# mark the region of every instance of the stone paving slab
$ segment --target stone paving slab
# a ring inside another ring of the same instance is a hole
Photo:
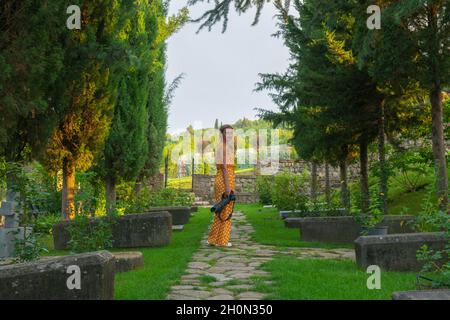
[[[233,223],[231,241],[234,247],[226,248],[216,248],[206,244],[207,234],[203,237],[201,247],[193,256],[185,272],[177,285],[173,285],[167,299],[176,300],[261,300],[265,298],[265,294],[255,290],[255,277],[262,278],[265,284],[271,285],[270,274],[260,269],[262,264],[271,260],[277,255],[281,254],[294,256],[300,259],[314,258],[327,259],[351,259],[355,261],[354,250],[350,249],[293,248],[278,248],[274,246],[262,245],[251,240],[251,235],[254,231],[253,227],[248,223],[244,214],[236,211],[233,215]]]

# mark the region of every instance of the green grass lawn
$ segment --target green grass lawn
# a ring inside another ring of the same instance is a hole
[[[284,222],[279,216],[279,211],[275,208],[264,208],[258,204],[252,204],[250,205],[240,205],[236,206],[236,210],[242,211],[255,230],[252,236],[253,240],[261,244],[272,245],[282,247],[311,247],[334,248],[339,248],[354,247],[350,244],[328,244],[316,242],[308,242],[300,241],[299,229],[289,229],[284,226]]]
[[[183,274],[194,252],[199,248],[202,236],[204,235],[211,220],[211,215],[207,209],[201,208],[185,227],[183,231],[173,233],[173,237],[169,246],[158,248],[144,248],[140,249],[144,256],[144,267],[139,269],[124,273],[116,274],[115,299],[161,300],[166,298],[170,288]]]
[[[301,260],[291,257],[284,257],[276,257],[271,261],[263,265],[262,269],[271,273],[273,283],[269,286],[260,282],[255,289],[268,294],[267,299],[284,300],[364,300],[372,300],[381,299],[390,300],[393,292],[398,291],[414,290],[415,286],[415,273],[385,272],[381,273],[381,290],[369,290],[366,283],[369,276],[365,271],[358,268],[355,263],[349,260],[319,260],[315,259]]]

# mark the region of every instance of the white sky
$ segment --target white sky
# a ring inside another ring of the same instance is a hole
[[[181,131],[191,124],[196,128],[203,128],[212,127],[216,118],[225,123],[232,123],[243,117],[254,119],[255,115],[254,107],[260,107],[270,109],[276,109],[266,92],[258,93],[253,92],[255,85],[259,80],[258,73],[267,73],[284,72],[288,65],[289,54],[282,41],[271,36],[276,30],[275,8],[267,4],[257,26],[251,26],[254,16],[254,10],[250,10],[246,15],[238,16],[232,11],[227,31],[222,35],[222,25],[218,24],[210,33],[206,28],[196,35],[199,24],[187,24],[183,29],[168,40],[168,58],[167,81],[171,82],[177,75],[184,73],[185,77],[175,94],[169,113],[169,133],[176,133]],[[190,17],[196,18],[212,5],[201,4],[190,8]],[[171,0],[170,14],[174,13],[186,4],[186,0]]]

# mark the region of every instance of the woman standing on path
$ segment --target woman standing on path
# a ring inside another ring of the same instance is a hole
[[[219,148],[217,148],[216,159],[217,172],[214,185],[215,195],[215,202],[217,203],[227,198],[231,195],[234,196],[235,184],[234,144],[233,129],[230,125],[225,125],[220,128]],[[234,206],[234,201],[230,201],[220,212],[216,212],[210,230],[208,238],[208,245],[225,246],[231,247],[231,243],[229,242],[232,222],[231,219]]]

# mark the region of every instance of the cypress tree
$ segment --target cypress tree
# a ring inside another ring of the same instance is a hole
[[[83,25],[80,30],[74,30],[66,41],[64,66],[66,71],[59,80],[61,84],[61,95],[65,101],[64,110],[46,152],[46,166],[54,172],[62,169],[63,177],[62,204],[62,214],[64,219],[73,218],[75,211],[74,197],[75,187],[75,170],[87,170],[91,165],[95,156],[101,149],[108,132],[114,109],[114,102],[122,68],[121,63],[124,54],[118,42],[118,23],[120,15],[120,0],[91,0],[89,1],[76,1],[81,7]]]
[[[62,71],[63,66],[64,52],[60,39],[65,37],[68,31],[65,27],[65,16],[60,13],[65,11],[64,3],[59,2],[45,2],[34,0],[15,1],[11,0],[5,0],[0,2],[0,141],[0,154],[9,162],[24,163],[41,157],[58,119],[57,117],[61,107],[53,97],[58,78]],[[7,190],[13,190],[16,183],[14,174],[10,172],[7,178]]]
[[[127,69],[119,84],[118,97],[115,106],[114,115],[108,137],[105,144],[100,163],[100,170],[104,179],[106,188],[106,202],[107,212],[111,213],[115,210],[116,200],[116,184],[120,181],[134,181],[142,170],[148,156],[148,146],[147,135],[148,125],[147,104],[152,85],[151,73],[152,65],[155,60],[153,46],[156,40],[158,31],[158,17],[152,7],[146,2],[137,2],[124,5],[123,12],[127,13],[124,17],[124,23],[127,27],[122,35],[127,49],[128,56]]]

